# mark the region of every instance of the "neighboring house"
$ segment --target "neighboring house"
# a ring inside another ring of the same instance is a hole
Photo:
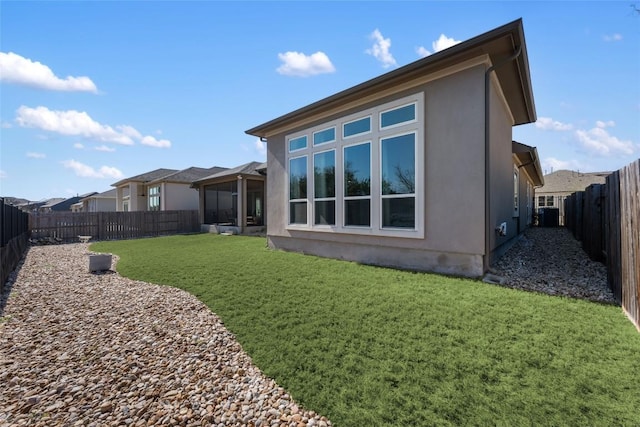
[[[116,211],[116,197],[117,189],[114,188],[101,193],[97,193],[88,197],[84,198],[79,202],[81,206],[80,212],[112,212]]]
[[[176,172],[179,170],[162,168],[121,180],[111,185],[116,188],[116,211],[147,211],[147,201],[145,185],[149,182]]]
[[[53,208],[57,205],[65,200],[64,198],[50,198],[52,199],[48,199],[42,204],[37,208],[37,212],[40,213],[46,213],[50,212],[54,210]]]
[[[578,171],[564,170],[559,170],[544,176],[544,186],[535,190],[535,206],[536,210],[543,208],[555,208],[559,209],[559,217],[560,225],[564,225],[564,201],[566,197],[575,192],[579,191],[583,191],[592,184],[605,184],[607,176],[612,172],[604,172],[582,173]]]
[[[72,212],[72,206],[79,202],[82,198],[90,196],[97,193],[95,192],[91,192],[85,194],[64,199],[59,198],[51,199],[41,206],[38,210],[39,213],[43,213],[65,211]]]
[[[193,182],[192,187],[196,188],[199,192],[200,217],[203,231],[223,232],[227,231],[239,234],[263,232],[265,228],[266,204],[265,197],[266,163],[256,162],[250,162],[234,168],[222,171],[200,179]]]
[[[148,182],[146,186],[148,197],[148,202],[147,211],[159,210],[163,211],[168,210],[197,210],[199,207],[199,196],[197,190],[191,187],[192,182],[207,176],[225,171],[227,168],[219,167],[205,168],[191,167]]]
[[[191,167],[183,170],[167,169],[159,169],[121,180],[111,185],[116,187],[116,211],[194,210],[198,209],[198,192],[190,186],[192,182],[203,177],[225,170],[225,168],[218,167],[206,168]]]
[[[74,203],[70,206],[70,210],[75,213],[82,212],[83,212],[84,207],[82,201]]]
[[[526,204],[518,196],[528,190],[522,179],[529,179],[531,186],[541,185],[542,179],[535,149],[524,153],[512,141],[512,126],[536,122],[536,116],[522,21],[518,20],[250,129],[246,132],[267,141],[268,182],[267,235],[269,247],[371,264],[468,276],[481,276],[530,221],[521,211]]]

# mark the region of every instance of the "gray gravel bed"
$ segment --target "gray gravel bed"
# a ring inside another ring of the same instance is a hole
[[[575,239],[565,227],[551,228],[537,228],[529,228],[523,235],[494,266],[495,273],[504,278],[504,286],[555,295],[589,300],[598,302],[616,304],[615,298],[607,283],[607,273],[605,265],[591,260],[581,247],[581,243]]]
[[[32,246],[16,276],[0,322],[0,425],[131,426],[162,425],[200,426],[331,426],[327,418],[299,407],[288,393],[260,371],[215,314],[193,296],[179,289],[126,279],[113,272],[95,275],[88,272],[88,244]]]

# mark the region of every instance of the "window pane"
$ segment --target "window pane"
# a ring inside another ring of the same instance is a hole
[[[371,117],[367,117],[348,123],[343,124],[343,136],[346,137],[368,132],[371,130]]]
[[[385,112],[381,114],[381,126],[382,128],[394,125],[401,123],[410,121],[415,120],[415,104],[411,104],[397,109]]]
[[[345,196],[363,196],[370,195],[370,143],[361,144],[344,148],[344,184]]]
[[[307,196],[307,161],[306,156],[301,157],[290,160],[290,168],[289,172],[290,184],[290,199],[305,199]]]
[[[303,136],[289,140],[289,151],[292,151],[305,148],[307,147],[307,136]]]
[[[545,205],[545,196],[539,196],[538,199],[538,205],[544,207]]]
[[[307,202],[290,202],[290,224],[307,224]]]
[[[324,198],[335,197],[335,151],[326,151],[328,152],[318,153],[314,155],[314,198]]]
[[[382,227],[407,228],[415,228],[415,197],[410,197],[408,198],[382,198]]]
[[[554,196],[547,196],[546,205],[549,206],[554,206]]]
[[[415,134],[408,134],[382,140],[382,195],[397,194],[413,194],[415,191]]]
[[[318,145],[324,143],[335,141],[335,127],[313,133],[313,141],[314,145]]]
[[[361,199],[359,200],[345,200],[345,226],[370,226],[370,199]]]
[[[333,199],[328,201],[315,201],[315,224],[330,225],[335,225],[335,202]]]

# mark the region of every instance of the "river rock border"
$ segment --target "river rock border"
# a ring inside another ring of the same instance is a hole
[[[172,287],[155,285],[123,278],[113,271],[97,274],[88,272],[88,244],[77,244],[31,247],[10,286],[11,292],[0,320],[0,425],[141,426],[151,425],[212,426],[309,426],[328,427],[332,423],[325,417],[300,407],[285,390],[258,369],[217,316],[191,294]]]

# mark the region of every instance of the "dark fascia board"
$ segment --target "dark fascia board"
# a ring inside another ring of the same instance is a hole
[[[510,56],[521,45],[522,51],[518,58],[510,64],[500,67],[495,71],[500,82],[509,81],[520,86],[516,96],[522,100],[522,105],[510,104],[515,113],[515,125],[535,122],[536,115],[529,69],[529,65],[522,20],[521,18],[449,48],[433,54],[387,73],[342,91],[248,130],[247,134],[263,138],[267,137],[270,130],[289,125],[294,126],[299,120],[312,116],[332,107],[396,85],[420,76],[451,66],[468,59],[484,54],[488,54],[493,63]],[[511,46],[507,49],[503,48],[507,42]]]

